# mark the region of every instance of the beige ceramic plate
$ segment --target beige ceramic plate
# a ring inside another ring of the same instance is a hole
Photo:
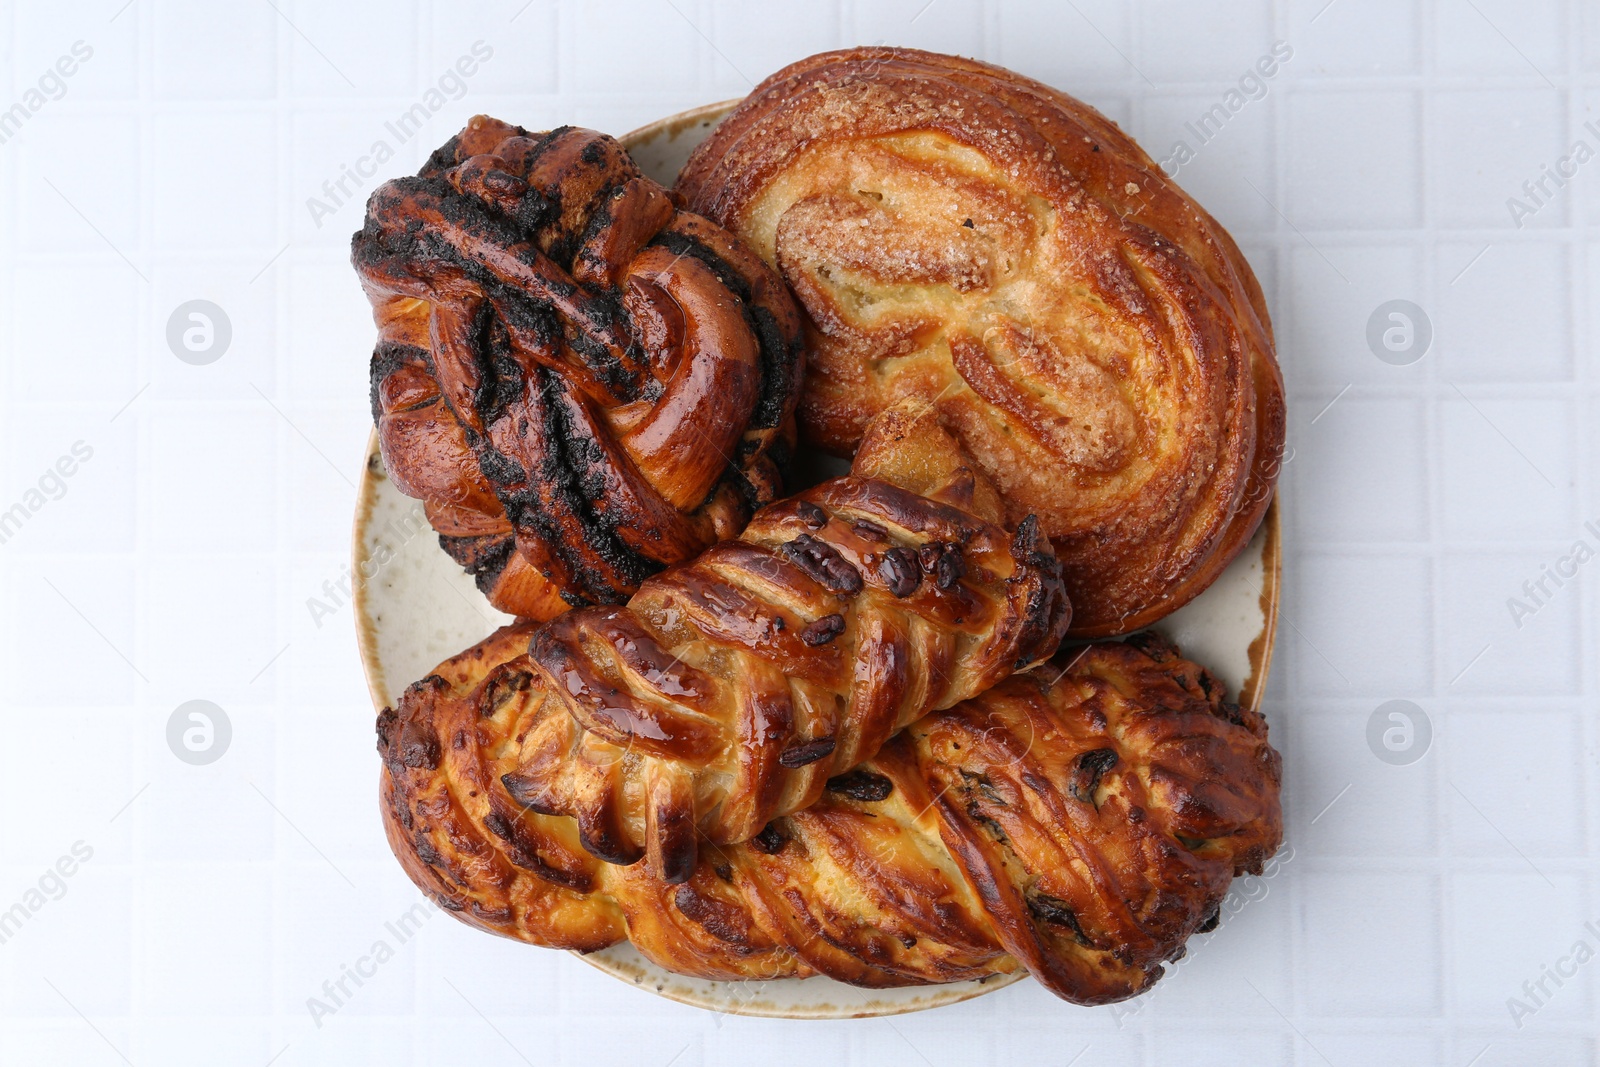
[[[374,434],[369,440],[354,527],[355,607],[361,656],[375,707],[393,704],[407,685],[429,673],[437,664],[478,641],[511,618],[491,609],[468,576],[441,550],[426,523],[420,503],[402,496],[387,478]],[[894,1015],[966,1000],[1017,981],[1021,974],[946,985],[884,990],[863,989],[822,978],[742,982],[714,982],[683,977],[658,968],[625,944],[579,957],[614,976],[677,1001],[719,1012],[770,1017],[826,1019]],[[1280,568],[1278,507],[1275,502],[1254,539],[1208,591],[1154,627],[1177,642],[1184,654],[1209,667],[1251,708],[1259,705],[1271,657],[1276,624]],[[682,112],[622,137],[642,170],[669,186],[692,150],[737,101]]]

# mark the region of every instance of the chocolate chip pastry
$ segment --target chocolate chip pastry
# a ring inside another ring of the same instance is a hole
[[[647,580],[626,606],[575,609],[531,633],[529,660],[545,684],[538,708],[519,723],[515,765],[500,782],[517,805],[545,814],[573,816],[584,847],[601,859],[626,865],[642,859],[668,883],[690,877],[701,842],[728,844],[755,838],[772,819],[815,802],[827,781],[873,755],[895,732],[936,709],[945,708],[1054,653],[1070,617],[1058,565],[1031,520],[1012,532],[998,525],[995,492],[976,476],[929,409],[893,408],[879,418],[849,474],[762,509],[740,536]]]
[[[1227,702],[1217,680],[1153,635],[1083,647],[908,727],[865,763],[827,779],[816,803],[775,820],[743,845],[706,844],[683,880],[668,878],[650,861],[623,866],[598,861],[584,846],[577,822],[528,807],[515,795],[521,743],[555,693],[527,652],[530,629],[524,624],[503,629],[417,683],[379,719],[383,812],[390,844],[414,882],[462,922],[542,946],[592,951],[626,939],[662,968],[711,980],[824,976],[868,987],[950,982],[1026,970],[1053,993],[1077,1004],[1104,1004],[1147,990],[1194,932],[1212,927],[1233,877],[1259,871],[1281,842],[1280,763],[1260,715]]]

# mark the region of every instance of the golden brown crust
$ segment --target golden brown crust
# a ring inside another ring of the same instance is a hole
[[[808,314],[808,377],[800,411],[803,430],[824,447],[848,455],[875,414],[904,396],[929,400],[1006,497],[1010,519],[1035,513],[1063,559],[1078,636],[1131,632],[1174,610],[1204,589],[1248,541],[1269,504],[1285,433],[1283,394],[1264,300],[1250,269],[1227,234],[1110,121],[1067,95],[988,64],[904,49],[866,48],[813,56],[771,76],[693,153],[676,186],[693,208],[742,236],[788,280]]]
[[[519,733],[518,767],[505,781],[518,801],[542,812],[575,817],[583,845],[602,859],[627,865],[647,856],[650,868],[671,883],[690,877],[701,839],[720,845],[749,840],[775,817],[815,802],[827,780],[873,755],[893,733],[930,712],[970,697],[1054,652],[1070,617],[1057,563],[1031,518],[1012,533],[975,513],[995,504],[933,417],[893,408],[863,448],[861,469],[901,477],[921,492],[859,473],[830,481],[759,511],[742,534],[648,580],[625,607],[574,610],[532,634],[530,660],[555,694]]]
[[[799,316],[781,280],[725,230],[677,208],[673,195],[641,173],[614,138],[570,127],[537,134],[480,115],[430,159],[417,177],[390,181],[375,191],[351,254],[374,309],[380,336],[372,362],[373,414],[389,475],[403,492],[421,499],[445,549],[468,569],[496,608],[516,615],[544,620],[576,604],[622,602],[648,575],[738,531],[753,509],[778,495],[777,465],[791,447],[799,371]]]
[[[518,741],[552,698],[524,651],[531,630],[525,625],[505,628],[418,683],[378,719],[384,816],[391,846],[416,884],[470,925],[541,945],[589,950],[629,938],[648,959],[677,972],[712,979],[826,976],[874,987],[959,981],[1025,968],[1061,998],[1089,1005],[1122,999],[1148,988],[1192,933],[1214,919],[1233,876],[1258,872],[1281,842],[1280,763],[1260,716],[1227,703],[1217,682],[1157,637],[1074,650],[900,733],[871,760],[831,780],[815,805],[775,821],[750,843],[705,846],[688,879],[673,885],[646,863],[620,866],[598,862],[583,849],[573,820],[539,813],[515,802],[500,779],[518,770]]]

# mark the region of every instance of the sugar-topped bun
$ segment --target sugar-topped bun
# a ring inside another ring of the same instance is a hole
[[[739,234],[787,280],[806,310],[809,367],[800,412],[803,432],[827,449],[848,455],[875,414],[904,397],[928,401],[1005,496],[1008,521],[1035,513],[1065,566],[1075,635],[1129,632],[1167,614],[1202,591],[1250,539],[1270,502],[1283,443],[1285,403],[1260,286],[1229,235],[1108,119],[1063,93],[988,64],[911,50],[870,48],[815,55],[768,78],[694,153],[677,183],[690,208]]]

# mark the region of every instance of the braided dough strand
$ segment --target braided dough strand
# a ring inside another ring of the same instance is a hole
[[[516,801],[540,812],[575,817],[583,845],[603,860],[626,865],[648,855],[650,867],[672,883],[690,877],[701,840],[725,845],[754,838],[774,818],[813,803],[828,780],[874,754],[892,734],[934,710],[951,706],[1054,652],[1070,616],[1055,558],[1030,518],[1012,534],[992,520],[999,498],[974,472],[928,408],[887,411],[864,444],[853,473],[762,509],[740,536],[648,580],[626,606],[576,610],[541,627],[531,638],[530,658],[552,696],[523,726],[517,769],[504,779]]]
[[[775,820],[749,843],[705,846],[686,880],[674,883],[647,861],[623,867],[599,861],[585,849],[575,820],[541,813],[518,802],[503,780],[520,771],[519,742],[554,697],[525,652],[530,629],[511,626],[438,668],[378,719],[383,811],[390,843],[414,883],[469,925],[536,944],[589,951],[629,938],[644,956],[670,970],[710,980],[824,976],[870,988],[948,982],[1027,970],[1056,995],[1080,1004],[1112,1003],[1148,989],[1193,933],[1213,927],[1233,877],[1260,872],[1281,841],[1280,761],[1259,715],[1228,703],[1212,676],[1151,635],[1083,647],[909,727],[863,764],[829,779],[814,805]]]

